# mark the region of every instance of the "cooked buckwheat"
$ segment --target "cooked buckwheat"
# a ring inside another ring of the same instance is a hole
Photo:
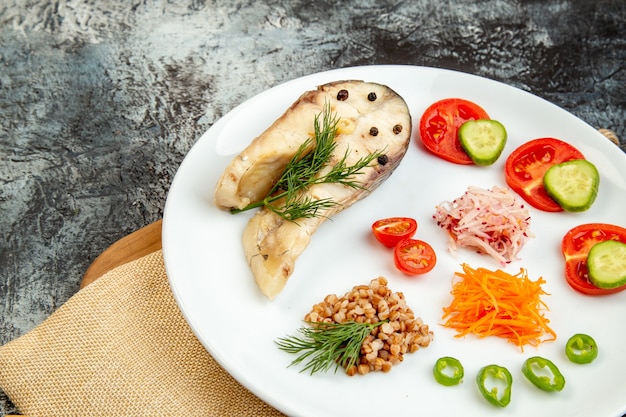
[[[403,359],[404,354],[416,352],[420,347],[427,347],[433,338],[433,333],[420,317],[415,317],[413,311],[408,307],[403,292],[392,292],[387,286],[387,281],[383,276],[372,280],[369,285],[361,285],[353,287],[351,291],[340,297],[334,294],[327,295],[323,301],[313,306],[312,310],[305,316],[305,321],[337,323],[352,321],[363,323],[375,323],[386,320],[387,322],[374,328],[364,341],[361,348],[359,364],[345,370],[348,375],[366,374],[372,371],[378,371],[389,372],[393,365],[400,363]]]

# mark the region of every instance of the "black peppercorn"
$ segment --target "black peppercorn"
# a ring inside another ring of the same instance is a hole
[[[377,160],[379,164],[384,166],[385,165],[389,162],[389,159],[387,155],[382,155],[378,157]]]
[[[401,133],[403,128],[401,124],[395,124],[393,128],[393,133],[397,135],[397,134]]]
[[[337,100],[342,101],[343,101],[347,100],[349,95],[348,90],[344,89],[341,90],[337,92]]]
[[[367,97],[369,101],[375,101],[377,98],[377,96],[375,92],[370,92]]]
[[[375,127],[371,127],[369,131],[369,134],[372,136],[377,136],[378,134],[379,133],[377,128]]]

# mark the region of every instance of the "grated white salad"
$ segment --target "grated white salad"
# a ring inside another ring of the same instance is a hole
[[[483,189],[471,185],[463,195],[451,201],[445,201],[437,205],[433,217],[441,228],[447,231],[449,235],[448,249],[454,254],[459,247],[472,248],[481,252],[490,255],[503,266],[512,261],[519,259],[517,255],[528,239],[534,235],[529,231],[530,221],[530,215],[523,203],[512,191],[507,188],[495,186],[490,189]]]

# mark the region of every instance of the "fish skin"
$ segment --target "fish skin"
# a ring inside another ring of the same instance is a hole
[[[385,85],[354,80],[330,82],[305,93],[278,119],[233,160],[224,172],[216,187],[215,197],[217,206],[224,209],[242,208],[263,198],[282,174],[287,164],[302,143],[314,134],[313,122],[316,116],[322,112],[325,104],[330,103],[332,112],[341,119],[334,152],[328,164],[318,175],[323,175],[348,152],[346,162],[348,166],[373,153],[383,151],[387,159],[383,165],[375,160],[371,167],[366,167],[354,178],[363,188],[356,189],[335,183],[313,185],[303,192],[315,199],[331,198],[337,205],[322,211],[315,217],[288,221],[266,208],[259,209],[245,227],[242,238],[245,255],[261,292],[271,300],[280,293],[295,269],[295,262],[308,245],[313,234],[324,221],[368,195],[388,178],[402,160],[409,146],[412,127],[410,112],[403,98]],[[346,101],[337,100],[339,90],[347,90],[349,95]],[[370,92],[376,92],[376,98],[373,102],[367,99]],[[371,127],[377,127],[377,136],[370,134]],[[394,126],[402,126],[401,132],[394,132]]]

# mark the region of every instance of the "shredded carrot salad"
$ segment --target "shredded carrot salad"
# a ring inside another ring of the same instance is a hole
[[[518,274],[512,275],[500,270],[493,271],[483,268],[474,269],[463,263],[463,272],[456,272],[455,276],[461,278],[454,281],[451,293],[454,299],[449,306],[443,309],[444,326],[458,331],[456,337],[462,337],[472,333],[480,337],[495,336],[503,338],[523,349],[524,345],[529,344],[535,346],[542,342],[556,340],[556,334],[549,326],[549,320],[544,315],[544,311],[549,309],[541,299],[541,295],[549,295],[541,287],[546,281],[541,277],[535,281],[529,279],[526,270],[522,268]]]

